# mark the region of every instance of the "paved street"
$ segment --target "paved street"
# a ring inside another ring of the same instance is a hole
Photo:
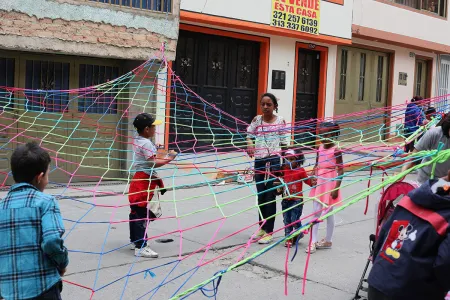
[[[162,197],[164,218],[151,224],[149,234],[152,238],[150,244],[161,256],[157,259],[136,258],[128,243],[128,197],[116,195],[105,196],[100,193],[121,193],[127,190],[126,185],[121,183],[97,186],[79,185],[76,190],[48,189],[48,193],[73,197],[73,199],[61,199],[60,203],[66,226],[66,242],[70,251],[70,264],[65,279],[78,285],[65,284],[63,294],[65,300],[89,299],[93,291],[82,287],[87,287],[96,291],[92,299],[150,299],[166,299],[208,279],[216,273],[237,262],[240,257],[246,257],[262,249],[263,245],[251,244],[248,249],[241,247],[257,229],[257,210],[251,207],[255,205],[254,186],[232,185],[186,189],[170,191]],[[336,215],[336,226],[333,249],[319,251],[311,256],[307,277],[306,294],[302,299],[326,299],[345,300],[350,299],[355,290],[369,251],[369,236],[374,230],[374,201],[370,203],[368,215],[364,215],[365,201],[361,201]],[[224,275],[217,294],[217,299],[300,299],[306,256],[304,251],[309,235],[301,242],[295,260],[289,263],[288,296],[284,297],[284,280],[286,248],[281,244],[254,260]],[[345,198],[367,187],[368,172],[359,172],[351,175],[347,180],[362,180],[341,190]],[[177,185],[200,182],[202,175],[183,176],[186,172],[175,179]],[[309,215],[313,209],[311,203],[306,203],[303,216]],[[160,172],[163,177],[179,171],[173,169]],[[190,299],[205,299],[199,290]],[[276,228],[282,228],[282,216],[276,218]],[[172,243],[157,243],[160,238],[173,239]],[[151,269],[155,276],[145,275],[145,270]],[[324,235],[325,223],[320,228],[320,236]],[[277,240],[284,235],[281,230],[275,236]],[[375,193],[371,199],[379,199],[379,193]],[[164,282],[169,282],[158,289],[157,286]],[[170,180],[166,178],[166,184],[170,186]],[[294,247],[289,253],[292,258]],[[172,199],[178,199],[175,206]],[[176,215],[180,218],[168,218]],[[212,248],[206,248],[212,242]],[[216,203],[223,206],[215,207]]]

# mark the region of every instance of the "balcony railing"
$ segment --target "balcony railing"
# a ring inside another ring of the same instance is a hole
[[[159,12],[168,13],[172,13],[172,0],[89,0],[92,2],[102,3],[103,4],[128,8]]]
[[[411,8],[429,13],[435,14],[442,17],[446,17],[447,1],[448,0],[391,0],[391,2],[407,6]]]

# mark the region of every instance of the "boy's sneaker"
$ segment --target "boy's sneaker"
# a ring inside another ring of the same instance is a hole
[[[133,244],[131,244],[129,249],[131,250],[135,250],[136,248],[137,247]]]
[[[135,250],[135,256],[150,258],[157,258],[159,254],[154,251],[148,246],[148,245],[141,249],[137,248]]]
[[[272,242],[273,240],[273,238],[271,234],[266,234],[265,236],[260,239],[259,239],[258,243],[261,244],[268,244]]]

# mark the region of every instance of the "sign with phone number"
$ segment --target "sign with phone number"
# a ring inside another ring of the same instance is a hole
[[[277,27],[318,35],[319,34],[320,16],[320,0],[272,0],[272,12],[271,25]]]

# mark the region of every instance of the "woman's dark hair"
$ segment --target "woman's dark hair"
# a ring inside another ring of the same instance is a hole
[[[414,96],[411,100],[411,102],[414,102],[423,100],[423,97],[421,96]]]
[[[328,131],[332,131],[334,137],[338,137],[340,134],[340,127],[337,123],[333,122],[324,122],[320,124],[319,128],[326,128],[330,130]]]
[[[274,108],[277,113],[278,113],[278,101],[276,97],[271,93],[266,93],[261,96],[261,100],[265,97],[267,97],[271,99],[274,105]]]
[[[440,124],[442,129],[443,135],[447,137],[448,138],[450,138],[449,134],[450,126],[450,114],[447,114]]]
[[[51,159],[49,154],[35,142],[30,142],[24,145],[21,145],[15,149],[11,157],[11,169],[13,177],[16,183],[31,183],[36,176],[42,173],[46,173],[48,169]]]

